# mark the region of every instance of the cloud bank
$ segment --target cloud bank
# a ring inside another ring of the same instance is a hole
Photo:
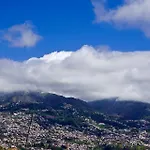
[[[10,60],[2,59],[0,61],[0,91],[5,92],[19,91],[21,90],[30,91],[34,91],[39,90],[45,92],[52,92],[57,94],[61,94],[65,96],[71,96],[82,99],[87,100],[95,100],[104,98],[108,98],[117,97],[124,100],[137,100],[150,102],[150,58],[150,52],[137,52],[128,52],[110,51],[103,47],[96,49],[90,46],[83,46],[82,48],[74,52],[73,51],[67,52],[69,51],[54,52],[46,55],[40,58],[31,58],[23,62],[18,62]]]
[[[25,22],[24,24],[15,25],[11,27],[6,30],[2,31],[3,34],[2,37],[3,40],[8,42],[11,45],[9,46],[16,47],[21,47],[19,48],[28,47],[34,47],[42,38],[41,36],[37,34],[34,30],[35,27],[29,22]]]
[[[96,22],[99,23],[103,22],[110,23],[120,28],[132,28],[139,29],[143,32],[144,32],[147,37],[150,37],[150,28],[149,30],[150,22],[150,0],[124,0],[124,4],[113,9],[106,8],[106,4],[107,0],[91,0],[92,3],[94,7],[94,11],[96,16]]]

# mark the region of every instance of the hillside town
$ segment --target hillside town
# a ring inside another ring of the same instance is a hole
[[[9,148],[27,149],[38,150],[48,150],[56,148],[75,150],[91,150],[99,146],[108,145],[120,145],[125,147],[128,146],[132,147],[133,146],[143,146],[150,150],[150,133],[143,128],[139,129],[133,128],[121,129],[117,129],[112,126],[108,126],[104,123],[98,123],[90,118],[84,118],[85,123],[81,130],[79,130],[70,125],[65,125],[65,126],[58,124],[50,124],[46,127],[41,126],[43,125],[38,120],[36,114],[33,115],[25,112],[19,111],[21,112],[10,113],[12,112],[0,112],[0,145],[4,148],[8,149]],[[45,120],[41,116],[40,120]],[[147,123],[143,121],[145,124]]]

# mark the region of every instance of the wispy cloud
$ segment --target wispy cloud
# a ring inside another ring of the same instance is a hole
[[[124,0],[124,4],[113,9],[110,9],[105,7],[105,2],[106,4],[107,0],[91,0],[92,3],[94,7],[94,11],[96,16],[96,22],[99,23],[103,22],[110,23],[120,28],[133,28],[138,29],[145,33],[146,37],[150,37],[150,27],[149,29],[150,23],[150,4],[150,0]]]
[[[35,26],[29,22],[25,22],[24,24],[15,25],[7,29],[2,31],[2,38],[3,40],[8,42],[11,45],[9,46],[16,47],[21,47],[19,48],[28,47],[34,47],[42,38],[41,36],[37,34],[34,30]]]
[[[97,49],[90,46],[83,46],[82,48],[74,52],[73,51],[67,52],[69,51],[54,52],[46,55],[40,58],[32,58],[26,61],[22,62],[18,62],[7,60],[0,60],[0,91],[34,90],[40,90],[46,92],[51,92],[68,96],[72,96],[87,100],[99,99],[104,98],[118,97],[125,100],[137,100],[150,102],[150,75],[150,52],[139,51],[133,52],[129,52],[109,51],[109,49],[105,47],[101,47]]]

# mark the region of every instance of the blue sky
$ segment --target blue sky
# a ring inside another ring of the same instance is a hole
[[[89,100],[117,97],[121,100],[134,100],[150,102],[150,54],[150,6],[150,0],[63,0],[1,0],[0,9],[0,17],[1,21],[0,26],[0,92],[27,91],[39,91],[47,92]]]
[[[77,0],[73,1],[67,0],[59,1],[61,0],[21,0],[12,0],[14,1],[6,0],[2,0],[0,7],[0,15],[1,21],[0,26],[0,30],[4,30],[14,25],[22,24],[26,21],[31,21],[35,25],[35,29],[37,33],[43,37],[34,47],[27,47],[23,48],[17,47],[12,47],[6,42],[1,41],[0,46],[0,58],[8,58],[21,61],[27,59],[31,57],[38,57],[42,56],[47,53],[58,50],[71,50],[73,51],[78,49],[85,44],[95,46],[104,45],[108,45],[114,50],[126,51],[145,50],[150,50],[150,39],[145,36],[144,33],[139,30],[135,29],[119,29],[112,25],[105,22],[98,23],[94,23],[95,15],[93,10],[93,6],[90,0]],[[111,8],[115,8],[123,2],[122,0],[112,1],[108,0],[107,7]]]

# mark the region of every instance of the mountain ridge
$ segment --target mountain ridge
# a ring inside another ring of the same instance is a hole
[[[83,100],[74,98],[72,97],[65,97],[61,95],[57,95],[52,93],[30,92],[25,92],[21,91],[23,92],[16,92],[6,93],[0,94],[0,104],[6,105],[7,106],[12,105],[13,107],[26,106],[32,105],[32,107],[39,108],[50,108],[57,109],[64,106],[64,104],[68,104],[77,109],[88,111],[98,111],[105,114],[112,115],[116,115],[120,116],[125,119],[135,119],[133,120],[140,119],[145,119],[145,118],[150,116],[150,104],[148,103],[136,101],[118,101],[116,98],[99,100],[90,102],[87,102]]]
[[[105,113],[109,115],[119,115],[123,116],[124,119],[132,119],[136,120],[137,119],[141,119],[146,116],[150,116],[150,104],[145,102],[136,101],[130,100],[122,101],[114,99],[106,99],[104,100],[89,102],[90,106],[103,113]]]

